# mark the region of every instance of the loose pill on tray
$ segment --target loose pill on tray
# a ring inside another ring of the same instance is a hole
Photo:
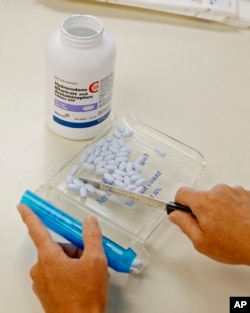
[[[160,147],[158,145],[155,149],[156,152],[159,156],[164,157],[166,155],[165,151]]]

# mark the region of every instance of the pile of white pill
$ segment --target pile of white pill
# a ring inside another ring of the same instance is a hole
[[[89,147],[88,151],[81,156],[80,163],[82,165],[77,165],[73,166],[66,179],[67,190],[71,191],[78,192],[81,198],[86,198],[89,193],[96,193],[95,187],[89,184],[86,184],[79,179],[75,178],[80,166],[84,167],[85,171],[93,173],[98,179],[107,184],[113,185],[130,190],[138,193],[142,193],[144,189],[143,186],[147,180],[142,174],[142,164],[144,164],[146,153],[139,155],[135,160],[131,160],[131,150],[125,143],[125,139],[133,136],[133,131],[127,129],[122,125],[118,125],[104,138]],[[161,149],[157,147],[156,152],[161,156],[165,155]]]

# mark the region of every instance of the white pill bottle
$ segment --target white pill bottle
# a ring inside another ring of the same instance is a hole
[[[104,31],[104,27],[101,21],[96,17],[89,15],[73,15],[66,18],[62,21],[60,29],[53,34],[49,40],[46,50],[46,121],[49,127],[57,134],[68,139],[79,140],[89,139],[98,135],[103,131],[109,122],[111,113],[111,103],[113,87],[114,73],[116,52],[115,45],[111,37]]]

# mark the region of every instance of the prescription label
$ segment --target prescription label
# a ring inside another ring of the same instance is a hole
[[[56,76],[54,82],[54,96],[53,119],[56,123],[67,127],[76,128],[85,128],[94,126],[101,123],[109,116],[111,108],[111,103],[113,84],[113,73],[104,78],[96,81],[88,81],[80,82],[68,81]]]

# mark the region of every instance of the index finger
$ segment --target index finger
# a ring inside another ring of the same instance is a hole
[[[45,226],[44,226],[40,220],[26,205],[22,204],[18,204],[17,207],[23,221],[27,227],[29,234],[38,250],[42,249],[46,249],[46,247],[50,244],[55,244],[49,232]]]
[[[198,217],[200,212],[205,210],[204,202],[206,193],[189,187],[181,187],[177,192],[175,196],[175,202],[183,205],[189,207],[195,216]]]
[[[192,202],[192,200],[194,196],[195,192],[196,193],[198,192],[192,188],[188,187],[182,187],[178,189],[175,196],[175,202],[181,204],[185,206],[189,206],[191,208],[193,200]]]

